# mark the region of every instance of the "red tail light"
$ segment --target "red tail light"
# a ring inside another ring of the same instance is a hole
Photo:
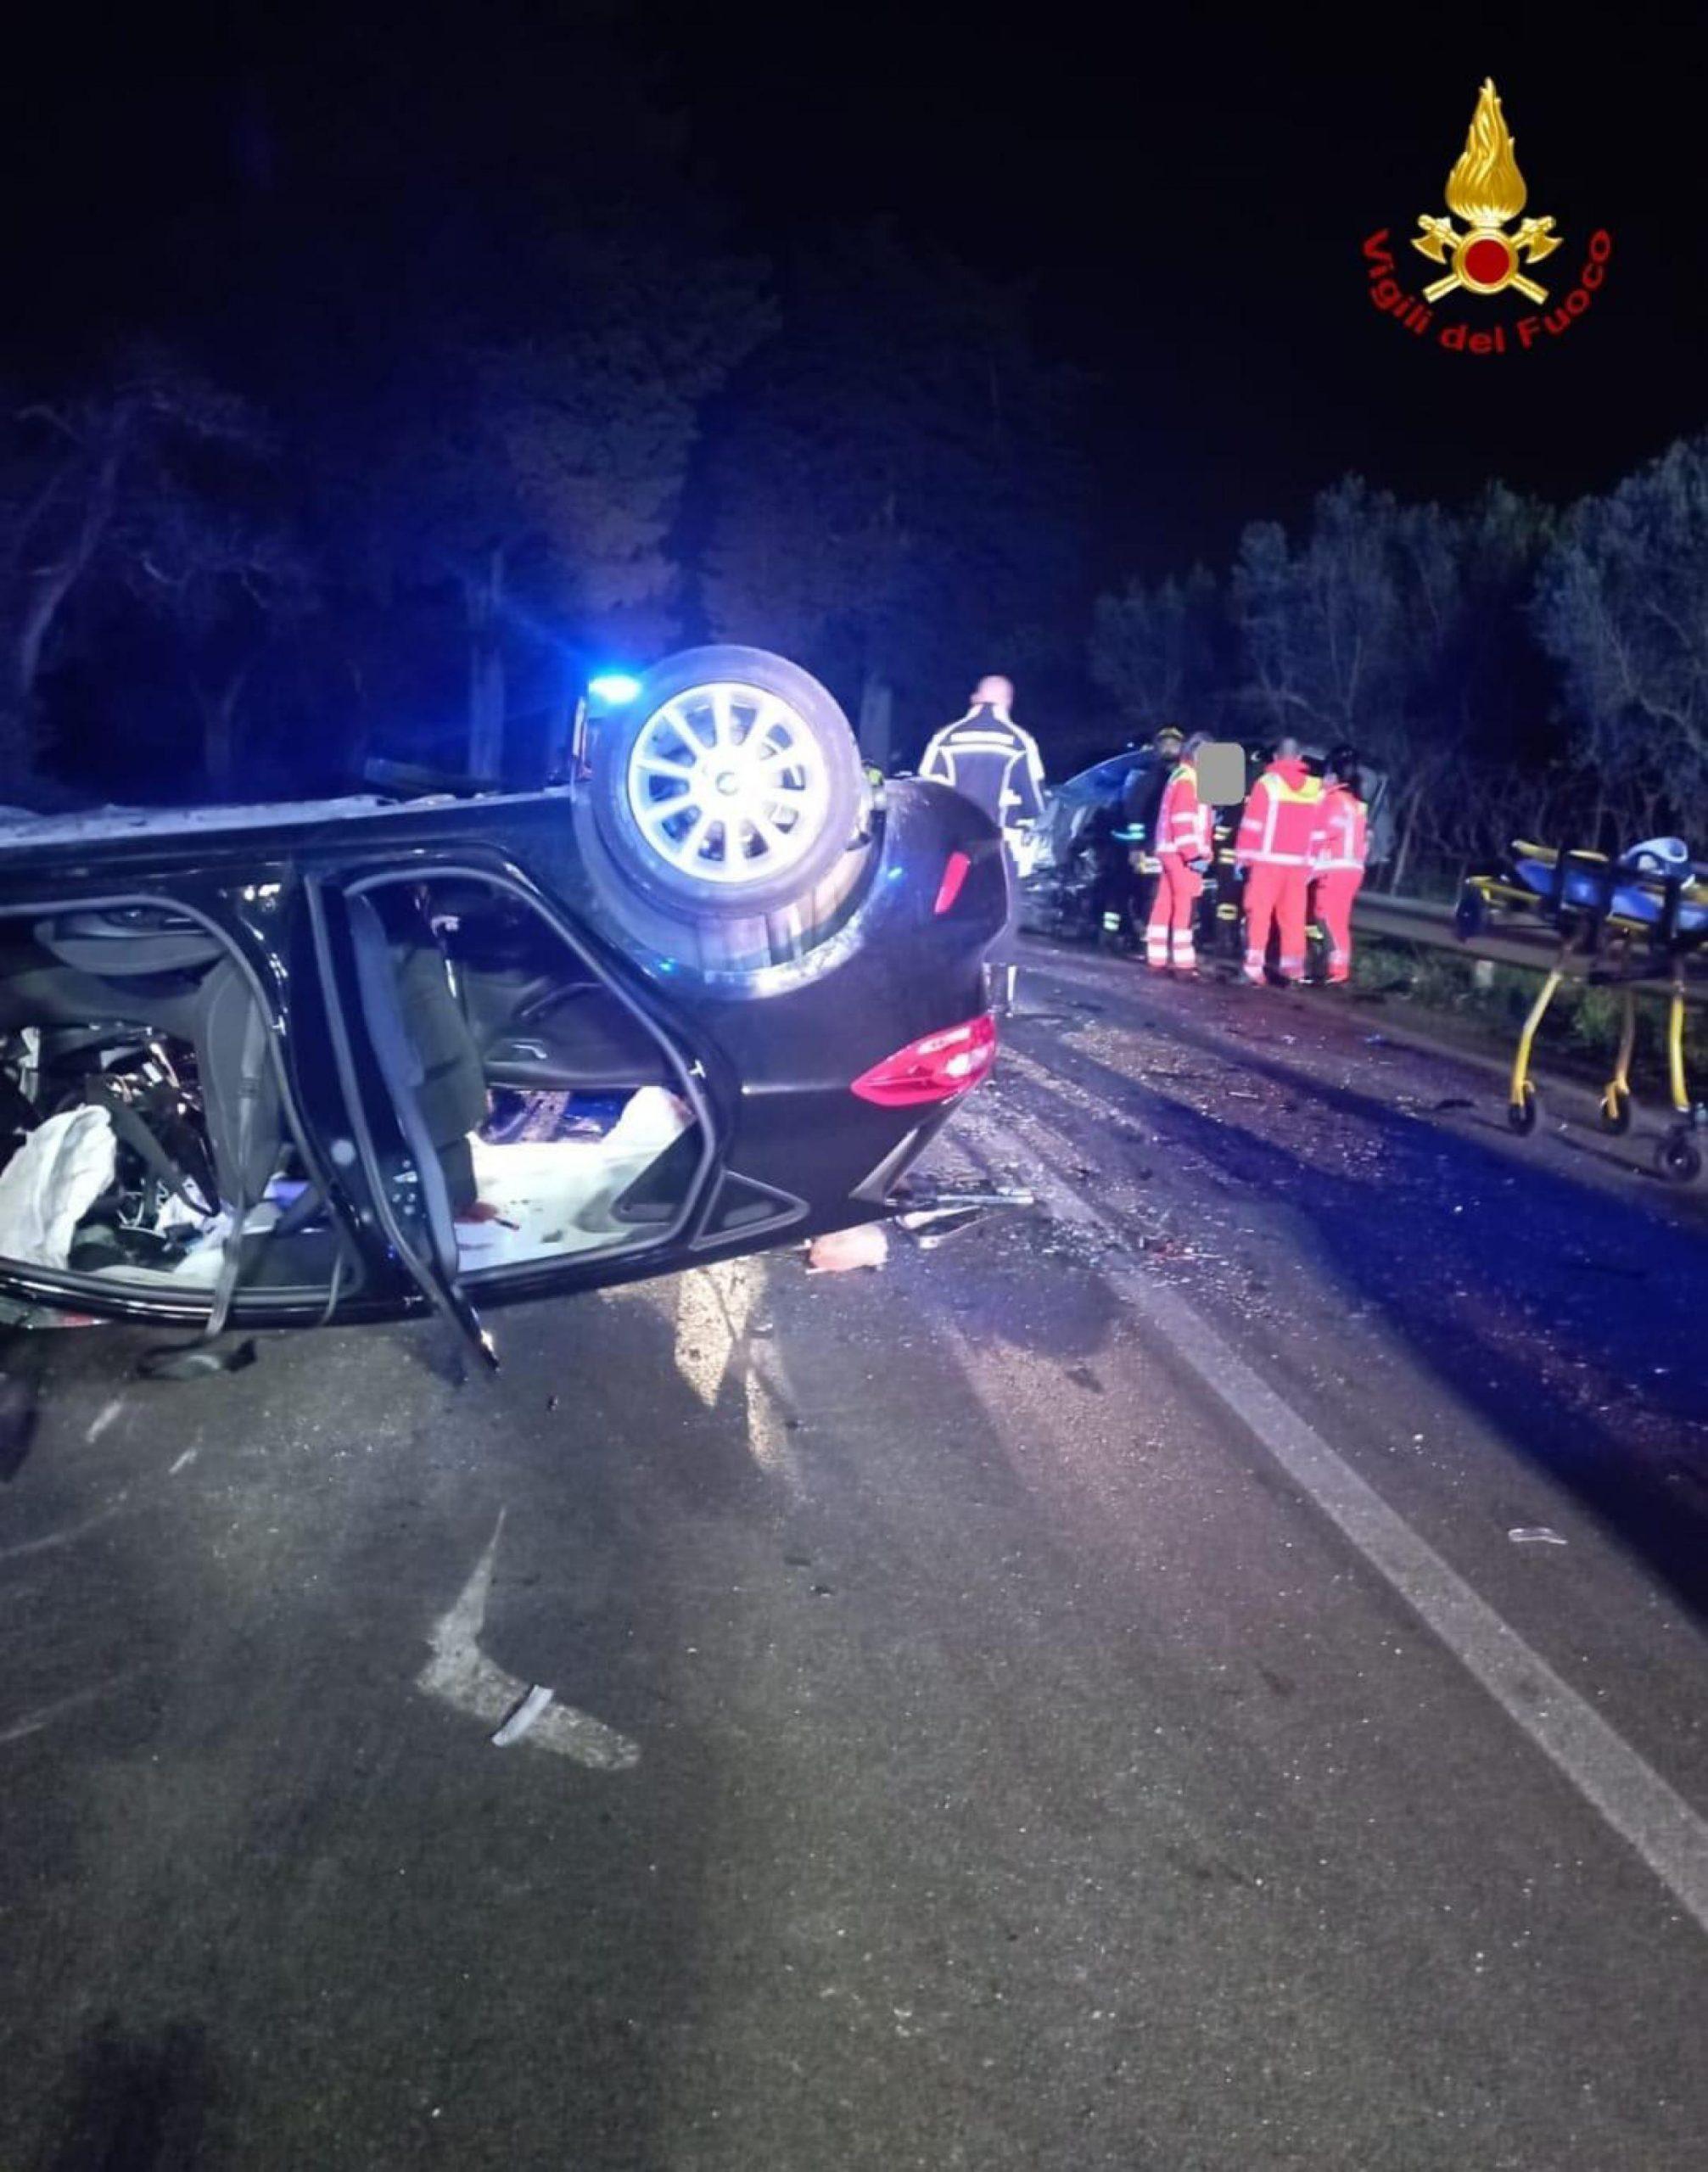
[[[956,902],[971,866],[969,856],[957,850],[951,854],[947,861],[933,909],[934,916],[940,916],[949,911]]]
[[[985,1013],[963,1023],[921,1038],[873,1066],[852,1083],[853,1093],[880,1106],[901,1107],[949,1100],[966,1091],[987,1076],[994,1065],[998,1045],[994,1017]]]

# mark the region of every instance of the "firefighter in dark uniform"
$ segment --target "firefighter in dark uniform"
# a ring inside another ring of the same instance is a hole
[[[1130,948],[1149,921],[1160,874],[1154,831],[1164,788],[1184,745],[1184,734],[1179,725],[1162,725],[1139,753],[1123,782],[1121,804],[1122,826],[1112,834],[1123,853],[1118,873],[1112,870],[1100,922],[1105,938]]]
[[[992,961],[1005,968],[1005,1008],[1012,1010],[1016,960],[1019,866],[1028,831],[1043,813],[1044,771],[1035,741],[1012,720],[1013,686],[1005,677],[993,675],[982,679],[973,693],[967,714],[940,730],[929,742],[921,764],[920,776],[951,786],[982,809],[1003,832],[1009,891],[1009,921],[991,952]]]

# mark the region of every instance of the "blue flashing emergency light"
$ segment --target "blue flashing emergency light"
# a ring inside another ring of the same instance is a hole
[[[589,696],[602,703],[612,706],[623,706],[633,702],[641,691],[641,681],[633,675],[619,671],[601,673],[591,679],[588,684]]]

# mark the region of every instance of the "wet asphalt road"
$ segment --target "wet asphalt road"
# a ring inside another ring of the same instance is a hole
[[[8,2172],[158,2172],[160,2167],[776,2168],[1696,2168],[1708,2128],[1708,1873],[1704,1615],[1708,1610],[1708,1195],[1675,1195],[1580,1122],[1511,1142],[1487,1074],[1392,1044],[1388,1015],[1314,999],[1152,986],[1132,966],[1060,953],[1028,975],[1004,1068],[938,1150],[944,1173],[1038,1178],[1047,1201],[863,1275],[809,1280],[790,1255],[500,1318],[501,1380],[459,1386],[436,1329],[276,1338],[251,1371],[206,1383],[139,1385],[126,1333],[36,1335],[6,1361],[41,1404],[35,1438],[0,1488],[0,2164]],[[493,1716],[536,1682],[557,1700],[530,1739],[496,1750]],[[1497,1643],[1506,1704],[1476,1676]]]

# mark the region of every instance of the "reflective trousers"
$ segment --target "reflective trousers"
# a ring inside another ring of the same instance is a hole
[[[1343,982],[1349,977],[1352,953],[1352,908],[1364,879],[1361,868],[1327,869],[1316,876],[1313,887],[1314,915],[1324,927],[1327,938],[1326,979],[1331,982]]]
[[[1279,932],[1278,969],[1283,980],[1302,981],[1305,966],[1308,869],[1262,860],[1251,863],[1245,887],[1246,928],[1246,977],[1252,982],[1263,981],[1272,928]]]
[[[1205,882],[1179,854],[1167,853],[1159,855],[1160,873],[1146,931],[1146,958],[1148,966],[1159,971],[1172,966],[1190,971],[1196,967],[1193,918]]]

